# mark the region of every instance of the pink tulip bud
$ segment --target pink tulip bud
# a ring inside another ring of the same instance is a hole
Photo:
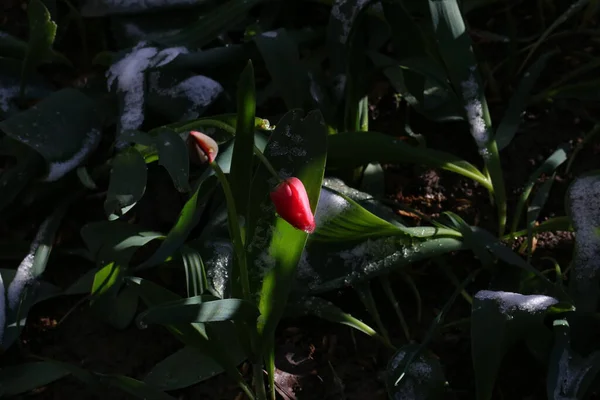
[[[212,163],[217,156],[218,152],[218,144],[209,136],[200,132],[196,131],[191,131],[190,134],[196,153],[200,162],[203,163],[209,162]]]
[[[280,217],[297,229],[303,230],[308,233],[312,233],[315,228],[315,224],[314,217],[311,210],[307,193],[302,181],[295,177],[291,177],[280,183],[270,194],[271,199],[275,206],[276,210]]]

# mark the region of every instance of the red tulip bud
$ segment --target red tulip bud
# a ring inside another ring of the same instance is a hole
[[[192,139],[193,145],[196,150],[196,154],[198,157],[200,162],[203,163],[209,162],[212,163],[215,159],[218,153],[218,144],[209,136],[200,132],[196,131],[191,131],[190,136]]]
[[[280,217],[297,229],[303,230],[308,233],[312,233],[315,228],[315,224],[314,217],[311,210],[307,193],[302,181],[295,177],[291,177],[280,183],[270,194],[271,199],[275,206],[276,210]]]

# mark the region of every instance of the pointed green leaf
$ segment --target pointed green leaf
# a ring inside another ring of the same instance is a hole
[[[28,4],[27,8],[29,27],[29,37],[26,55],[23,64],[23,68],[21,78],[21,94],[24,94],[28,77],[42,61],[50,55],[56,34],[57,26],[52,20],[51,16],[44,3],[40,0],[31,0]]]
[[[417,147],[409,145],[402,141],[378,132],[349,132],[342,135],[331,135],[328,140],[328,167],[337,168],[351,168],[377,161],[384,163],[411,162],[440,168],[457,173],[474,180],[491,190],[492,186],[488,179],[475,166],[451,154],[436,150]]]
[[[180,213],[179,218],[166,237],[154,254],[137,267],[138,270],[149,268],[156,266],[163,262],[179,248],[184,244],[192,230],[199,222],[207,202],[215,187],[217,182],[216,178],[213,176],[199,183],[197,189],[191,197],[185,204]]]

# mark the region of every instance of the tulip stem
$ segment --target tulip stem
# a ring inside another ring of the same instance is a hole
[[[254,154],[258,157],[261,162],[274,177],[277,178],[279,184],[280,183],[284,180],[279,176],[279,175],[272,165],[268,160],[260,149],[255,145],[254,146]]]
[[[234,198],[227,178],[219,165],[215,162],[211,162],[210,164],[218,178],[223,189],[226,199],[228,214],[228,221],[231,238],[233,242],[235,254],[239,265],[239,272],[243,296],[245,300],[250,300],[251,298],[248,272],[247,265],[246,255],[244,247],[244,243],[240,229],[238,215],[236,210]]]

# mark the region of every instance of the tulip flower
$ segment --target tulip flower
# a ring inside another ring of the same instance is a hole
[[[194,155],[195,155],[200,163],[213,162],[217,156],[218,152],[218,144],[209,136],[200,132],[196,131],[190,131],[190,137],[192,140],[193,145],[196,151]]]
[[[307,193],[302,181],[295,177],[291,177],[280,183],[270,194],[271,199],[275,206],[277,212],[281,218],[297,229],[303,230],[308,233],[312,233],[315,228],[315,222],[313,214],[311,210]]]

